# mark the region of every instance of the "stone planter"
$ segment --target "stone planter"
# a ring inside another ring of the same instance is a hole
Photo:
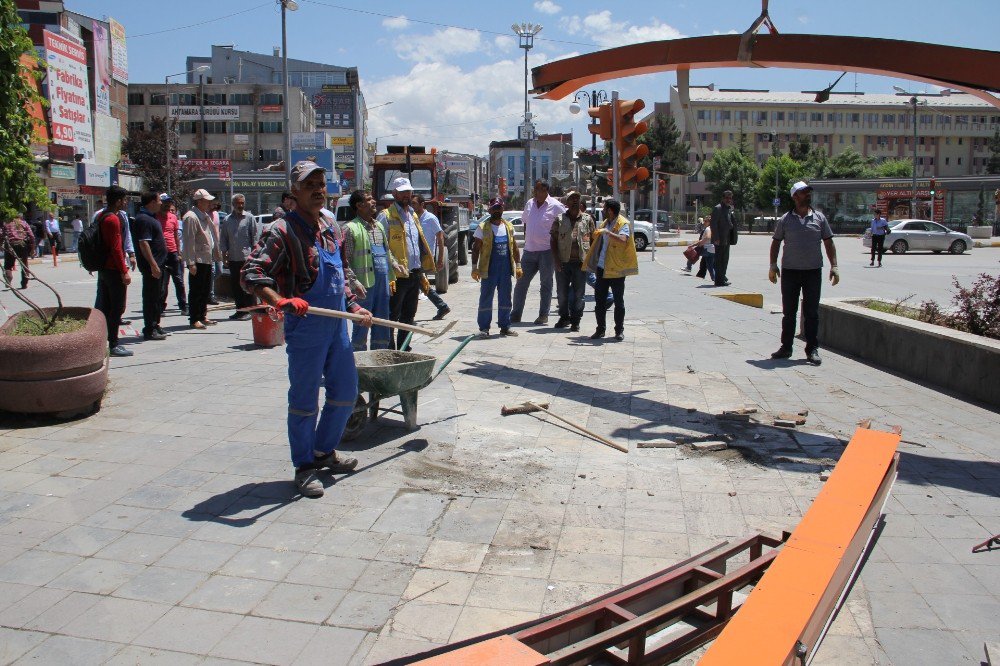
[[[967,230],[966,232],[972,239],[988,239],[992,237],[992,226],[967,226]]]
[[[30,310],[16,313],[0,329],[0,410],[23,413],[47,413],[62,417],[70,417],[94,411],[99,407],[107,385],[108,354],[106,321],[102,313],[96,309],[77,307],[63,308],[64,315],[86,319],[86,326],[74,332],[44,336],[13,336],[8,334],[20,317],[32,314]],[[56,308],[44,308],[45,314],[53,314]]]
[[[824,299],[820,304],[819,339],[821,346],[844,352],[919,382],[933,384],[951,392],[994,406],[1000,406],[1000,383],[996,379],[1000,374],[1000,341],[869,309],[855,303],[868,299]]]

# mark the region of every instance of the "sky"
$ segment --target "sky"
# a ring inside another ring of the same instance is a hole
[[[299,10],[288,13],[288,57],[357,68],[369,112],[368,141],[432,146],[442,150],[485,155],[490,141],[513,139],[524,112],[524,53],[510,27],[514,23],[529,22],[543,25],[529,54],[529,68],[576,55],[637,42],[743,32],[761,12],[760,0],[633,0],[627,3],[559,0],[376,2],[347,4],[347,0],[298,0]],[[211,44],[233,44],[238,49],[266,53],[281,42],[279,3],[274,0],[172,0],[167,4],[145,0],[66,0],[67,8],[89,16],[114,18],[126,26],[131,82],[150,83],[186,69],[185,56],[209,54]],[[997,50],[1000,0],[966,0],[960,3],[943,3],[939,0],[770,0],[770,15],[779,32],[888,38]],[[691,84],[779,91],[817,90],[834,82],[835,72],[774,69],[714,69],[691,71]],[[587,113],[570,114],[570,100],[530,100],[539,133],[572,132],[575,147],[590,146]],[[648,106],[669,100],[669,88],[677,82],[673,72],[607,81],[595,87],[609,94],[615,89],[625,99],[642,98]],[[912,90],[935,90],[906,80],[848,73],[835,90],[891,93],[893,84]]]

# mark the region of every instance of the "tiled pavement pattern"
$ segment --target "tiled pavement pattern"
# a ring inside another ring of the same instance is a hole
[[[420,398],[418,432],[387,426],[370,430],[352,446],[361,462],[355,475],[334,477],[320,501],[293,497],[284,428],[285,352],[252,347],[249,324],[224,323],[207,332],[189,332],[174,309],[165,324],[176,333],[166,342],[136,344],[134,358],[113,360],[111,391],[99,414],[69,423],[0,421],[0,663],[186,663],[365,664],[424,649],[559,610],[668,565],[729,537],[793,527],[821,486],[818,473],[832,465],[859,419],[873,417],[876,427],[904,426],[900,471],[883,534],[814,664],[979,664],[984,639],[995,640],[1000,612],[1000,553],[970,554],[971,546],[1000,530],[997,414],[828,352],[822,368],[763,360],[774,345],[779,316],[694,293],[675,272],[645,263],[642,276],[628,281],[630,319],[625,343],[593,344],[584,338],[528,325],[518,338],[475,341]],[[553,409],[631,446],[626,456],[530,415],[499,417],[500,404],[545,399]],[[748,406],[767,412],[810,410],[807,424],[796,432],[717,420],[720,410]],[[686,449],[637,449],[639,441],[686,436],[701,440],[729,436],[737,450],[702,454]],[[94,286],[78,268],[60,267],[66,301],[85,303]],[[442,357],[476,328],[469,314],[448,338],[417,347]],[[446,295],[455,314],[474,312],[477,288],[464,280]]]

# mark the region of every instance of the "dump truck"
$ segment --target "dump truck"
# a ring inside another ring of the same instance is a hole
[[[390,183],[396,178],[402,176],[409,178],[415,194],[420,193],[428,199],[427,206],[439,219],[446,238],[447,258],[443,270],[427,277],[435,282],[435,290],[439,293],[446,293],[449,285],[457,282],[459,278],[458,266],[468,264],[467,248],[460,240],[460,234],[469,224],[469,210],[456,203],[444,202],[437,189],[437,153],[433,148],[428,152],[424,146],[387,146],[385,153],[375,155],[372,178],[374,194],[380,209],[386,207],[391,199]],[[433,239],[428,239],[429,243],[433,244]]]

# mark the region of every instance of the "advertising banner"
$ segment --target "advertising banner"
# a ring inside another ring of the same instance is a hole
[[[303,160],[309,160],[314,162],[326,170],[326,178],[329,190],[331,184],[339,182],[334,163],[334,154],[332,149],[325,148],[325,149],[297,150],[292,150],[291,155],[291,159],[292,165]],[[331,191],[331,194],[336,193]]]
[[[95,113],[95,137],[94,141],[95,147],[95,163],[102,165],[114,165],[119,161],[121,154],[121,125],[119,119],[100,113]]]
[[[225,159],[179,159],[178,163],[195,171],[203,173],[216,173],[223,177],[227,178],[231,176],[232,168],[231,160]]]
[[[94,59],[95,65],[95,80],[94,84],[96,111],[100,114],[111,115],[110,93],[111,89],[111,62],[109,52],[109,39],[108,30],[97,20],[92,21]]]
[[[205,106],[202,113],[202,107],[196,106],[170,106],[170,117],[183,121],[200,120],[238,120],[240,116],[240,106]]]
[[[326,141],[326,135],[322,132],[297,132],[292,133],[291,144],[292,149],[302,149],[307,150],[321,148],[327,148]]]
[[[312,104],[316,111],[316,127],[345,129],[354,127],[354,92],[350,86],[342,85],[323,85],[320,91],[312,95]]]
[[[54,179],[76,180],[76,170],[73,166],[52,164],[50,167],[50,177]]]
[[[250,145],[250,135],[244,134],[236,134],[232,136],[234,140],[234,145]]]
[[[94,147],[91,121],[90,100],[86,53],[84,47],[64,37],[45,30],[43,37],[48,78],[47,82],[53,143],[73,147],[76,153],[82,154],[85,162],[94,161]]]
[[[111,59],[112,63],[111,74],[114,79],[124,84],[128,85],[128,61],[125,30],[123,26],[113,19],[108,18],[111,42]]]
[[[77,184],[99,188],[105,188],[117,183],[117,170],[112,167],[100,165],[86,164],[77,164]]]

